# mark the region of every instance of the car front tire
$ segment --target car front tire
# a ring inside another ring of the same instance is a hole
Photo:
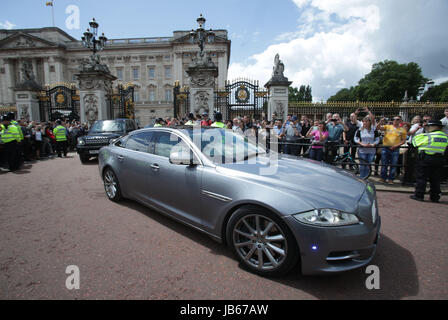
[[[89,157],[84,154],[79,154],[81,163],[84,164],[88,162],[89,161]]]
[[[226,235],[228,244],[244,268],[259,275],[269,277],[278,277],[286,275],[297,264],[299,257],[299,249],[291,232],[285,223],[276,215],[264,209],[254,206],[245,206],[236,210],[231,217],[227,226]]]

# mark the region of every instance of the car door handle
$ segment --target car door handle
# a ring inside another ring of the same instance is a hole
[[[124,159],[124,157],[122,156],[117,156],[117,158],[119,161],[123,161]]]
[[[160,169],[159,165],[157,164],[153,164],[150,166],[153,170],[157,170],[156,171]]]

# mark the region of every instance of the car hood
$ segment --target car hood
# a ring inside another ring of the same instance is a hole
[[[358,203],[366,189],[366,183],[349,172],[329,165],[314,161],[281,155],[280,154],[278,160],[261,157],[250,159],[245,162],[240,162],[229,164],[222,164],[217,166],[216,170],[224,174],[237,176],[240,179],[259,184],[270,188],[274,191],[279,191],[294,197],[297,202],[299,208],[309,207],[309,209],[322,208],[329,208],[341,210],[347,212],[356,212]]]

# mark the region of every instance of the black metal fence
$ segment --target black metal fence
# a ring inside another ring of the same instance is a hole
[[[371,163],[361,162],[357,156],[357,152],[361,147],[357,145],[353,144],[325,143],[324,148],[324,152],[323,161],[329,164],[338,165],[345,169],[349,165],[350,161],[346,162],[336,161],[337,157],[341,158],[344,154],[349,153],[351,158],[356,164],[369,166],[373,176],[381,176],[381,170],[384,166],[382,162],[382,151],[385,147],[381,145],[375,147],[376,151],[374,161]],[[398,163],[394,165],[388,164],[385,166],[396,168],[395,179],[401,180],[402,185],[413,185],[415,182],[415,167],[418,156],[417,149],[411,146],[406,145],[399,147],[400,153]],[[271,133],[268,129],[266,144],[267,150],[272,150],[279,153],[287,154],[299,157],[309,158],[310,152],[313,145],[310,138],[306,138],[300,139],[296,142],[287,142],[283,140],[271,139]],[[445,172],[440,174],[447,180],[446,174],[448,167],[448,160],[445,166]],[[444,155],[447,160],[447,154]]]

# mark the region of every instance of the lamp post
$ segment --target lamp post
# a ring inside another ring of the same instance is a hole
[[[95,21],[94,17],[91,22],[89,24],[90,26],[84,34],[84,36],[80,39],[82,39],[82,43],[84,47],[89,49],[93,52],[93,56],[96,56],[96,53],[103,50],[105,47],[108,40],[105,36],[104,33],[97,39],[96,38],[98,34],[98,30],[99,24]]]
[[[199,45],[201,57],[203,54],[204,49],[205,45],[205,42],[212,43],[215,41],[215,34],[211,29],[208,31],[204,29],[205,24],[206,20],[201,13],[200,16],[197,20],[198,25],[198,29],[196,30],[192,29],[190,33],[190,37],[191,43],[196,43]]]

